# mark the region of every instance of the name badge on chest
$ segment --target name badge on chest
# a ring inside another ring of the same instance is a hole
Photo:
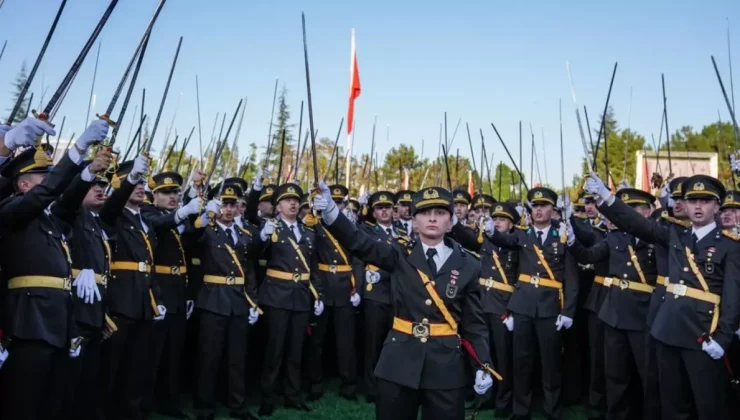
[[[457,294],[458,290],[457,280],[458,281],[459,272],[456,270],[451,270],[450,278],[445,291],[445,296],[452,300]]]

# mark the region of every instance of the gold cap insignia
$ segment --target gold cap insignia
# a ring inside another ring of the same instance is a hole
[[[383,194],[384,195],[380,195],[379,198],[380,201],[387,200],[387,196]]]
[[[439,198],[439,194],[438,191],[430,188],[423,193],[423,198],[426,199],[435,199]]]
[[[495,208],[495,212],[503,212],[503,207],[499,205],[500,206],[498,206]]]
[[[483,197],[479,197],[478,202],[477,200],[477,204],[481,205],[485,204],[485,199]]]
[[[621,198],[622,198],[622,201],[628,201],[630,199],[629,194],[625,193],[626,194],[623,194]]]
[[[288,187],[287,187],[286,191],[289,193],[296,193],[296,191],[294,187],[290,186]]]
[[[693,189],[696,191],[704,191],[705,189],[705,187],[703,183],[702,182],[698,182],[694,184]]]
[[[536,193],[535,191],[534,198],[537,199],[543,198],[543,196],[542,192],[538,191]]]
[[[268,194],[272,194],[273,192],[273,188],[269,187],[267,187],[265,192]]]
[[[411,200],[411,195],[408,193],[406,193],[401,197],[405,200]]]
[[[731,193],[727,195],[725,202],[728,203],[733,203],[734,201],[734,197],[732,193]]]
[[[336,195],[342,195],[342,192],[340,188],[335,188],[333,192],[335,196]]]
[[[233,188],[231,187],[227,187],[224,191],[224,195],[228,196],[232,196],[235,195],[235,192]]]
[[[170,185],[175,183],[171,177],[167,177],[165,179],[164,177],[163,183],[166,185]]]
[[[456,197],[457,198],[464,198],[463,194],[462,193],[458,193]]]

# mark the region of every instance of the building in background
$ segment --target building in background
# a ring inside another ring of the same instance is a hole
[[[674,177],[683,176],[689,177],[696,174],[705,174],[714,177],[718,177],[719,167],[718,154],[714,152],[672,152],[670,166],[666,151],[661,150],[659,154],[653,151],[636,151],[636,170],[635,187],[644,191],[649,191],[655,194],[650,184],[653,173],[657,173],[662,175],[663,179],[668,179],[670,172],[669,167],[671,168]]]

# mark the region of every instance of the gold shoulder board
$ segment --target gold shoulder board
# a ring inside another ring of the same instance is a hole
[[[724,230],[722,232],[724,236],[725,236],[735,241],[740,241],[740,234],[738,234]]]

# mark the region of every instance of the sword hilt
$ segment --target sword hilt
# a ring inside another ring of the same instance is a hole
[[[110,127],[115,128],[117,125],[117,123],[111,119],[110,120],[110,116],[107,114],[99,115],[101,114],[96,114],[97,117],[101,120],[106,121],[109,125]]]

